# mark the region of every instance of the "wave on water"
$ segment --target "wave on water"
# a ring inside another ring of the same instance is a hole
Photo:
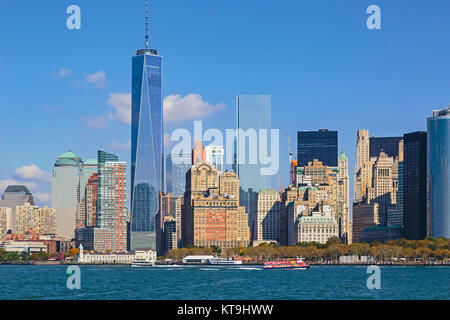
[[[235,269],[244,270],[263,270],[263,268],[253,267],[239,267]]]

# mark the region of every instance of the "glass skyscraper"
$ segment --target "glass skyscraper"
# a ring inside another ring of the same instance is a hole
[[[338,167],[338,131],[330,131],[326,129],[319,129],[319,131],[301,131],[297,132],[297,152],[298,166],[303,167],[308,165],[308,162],[313,162],[314,159],[320,160],[324,166]]]
[[[129,250],[142,249],[151,249],[156,250],[156,238],[155,219],[159,206],[159,194],[162,189],[163,177],[163,145],[162,141],[163,133],[162,90],[162,57],[153,49],[146,48],[137,51],[137,55],[132,58],[132,114],[131,137],[131,212]]]
[[[252,146],[249,142],[247,138],[240,136],[246,131],[250,129],[255,129],[257,134],[259,129],[267,129],[267,137],[270,137],[271,121],[271,95],[239,95],[236,100],[237,122],[237,129],[242,129],[243,133],[238,131],[237,140],[235,151],[236,152],[234,168],[239,177],[240,187],[240,205],[245,206],[249,221],[249,227],[253,234],[253,226],[254,216],[256,213],[257,195],[262,190],[271,188],[271,176],[267,175],[261,175],[261,164],[258,155],[255,155],[258,163],[254,164],[249,163],[249,158]],[[245,147],[239,145],[239,141],[245,138]],[[240,154],[241,146],[245,150],[245,154]],[[245,163],[239,163],[239,159],[245,159]],[[270,141],[268,141],[268,150],[270,150]]]
[[[428,223],[432,222],[432,230],[427,230],[432,232],[432,236],[439,237],[450,238],[450,107],[439,111],[433,111],[433,116],[427,119],[428,136],[427,151],[428,181]]]
[[[171,193],[175,196],[180,196],[185,192],[186,178],[186,174],[191,166],[191,154],[182,154],[176,155],[168,154],[166,161],[166,184],[167,192]]]

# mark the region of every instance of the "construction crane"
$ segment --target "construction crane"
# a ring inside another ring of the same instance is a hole
[[[293,159],[294,154],[293,150],[289,136],[288,132],[286,132],[286,136],[289,149],[289,160],[290,172],[290,176],[291,184],[294,184],[295,180],[295,167],[297,166],[298,162],[298,161]]]

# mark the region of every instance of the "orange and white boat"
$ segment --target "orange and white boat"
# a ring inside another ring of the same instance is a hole
[[[294,259],[283,259],[266,262],[265,261],[263,269],[287,269],[302,270],[306,270],[310,268],[310,266],[303,261],[304,260],[300,258],[296,258]]]

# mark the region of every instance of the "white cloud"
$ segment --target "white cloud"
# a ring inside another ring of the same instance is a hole
[[[108,148],[112,150],[120,150],[118,151],[124,150],[126,151],[131,150],[131,141],[125,144],[121,144],[113,140],[110,144],[109,142]]]
[[[111,93],[107,104],[114,108],[115,108],[115,112],[109,114],[109,120],[116,120],[123,123],[127,124],[131,124],[131,93]]]
[[[29,164],[31,165],[26,165],[19,168],[14,171],[13,177],[17,179],[24,180],[40,181],[45,182],[49,182],[50,180],[50,174],[41,170],[39,167],[34,164]]]
[[[173,95],[167,96],[164,100],[164,122],[180,122],[189,120],[200,119],[204,118],[214,113],[225,109],[226,108],[225,104],[221,103],[214,105],[204,101],[202,97],[198,94],[189,94],[183,97],[180,95]]]
[[[86,81],[91,84],[93,84],[99,87],[103,87],[106,83],[106,75],[104,71],[102,70],[99,71],[91,74],[90,74],[86,77]]]
[[[50,74],[56,78],[60,78],[61,79],[69,77],[71,74],[71,70],[69,69],[61,68],[60,70],[56,72],[53,72]]]
[[[51,195],[48,193],[36,192],[38,193],[33,194],[34,199],[38,202],[42,204],[44,204],[48,205],[50,203]]]
[[[88,128],[95,130],[101,130],[106,128],[108,124],[108,121],[104,118],[102,117],[86,116],[82,118],[81,119],[81,120],[85,125]]]

